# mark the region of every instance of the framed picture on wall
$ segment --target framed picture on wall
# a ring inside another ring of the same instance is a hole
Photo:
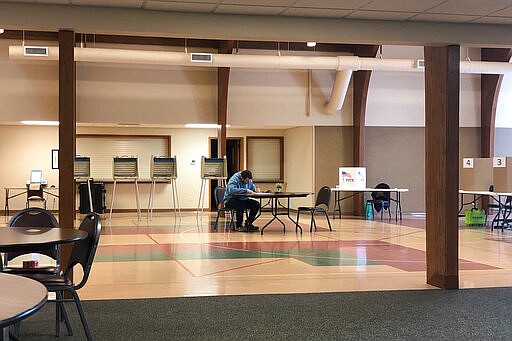
[[[57,149],[52,149],[51,154],[51,159],[52,169],[58,169],[59,167],[59,150]]]

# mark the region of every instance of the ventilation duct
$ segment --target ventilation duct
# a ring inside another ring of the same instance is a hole
[[[371,58],[352,56],[282,56],[226,54],[207,54],[178,52],[93,48],[86,48],[74,47],[75,62],[93,62],[189,66],[251,68],[270,69],[304,69],[333,70],[337,72],[329,103],[324,108],[331,114],[340,109],[344,100],[352,72],[360,70],[385,71],[424,72],[424,60],[408,59],[393,59]],[[512,64],[503,62],[460,61],[460,73],[481,74],[499,74],[512,73]],[[24,59],[37,58],[32,55],[26,55],[23,46],[9,46],[9,57],[15,59]],[[58,47],[48,47],[46,60],[58,60],[59,52]],[[38,54],[37,60],[42,57]]]

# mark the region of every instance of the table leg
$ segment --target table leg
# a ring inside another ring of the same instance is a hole
[[[261,231],[261,235],[263,235],[264,229],[269,225],[275,220],[277,220],[283,225],[283,229],[285,230],[285,226],[284,222],[280,219],[278,217],[278,198],[273,198],[271,199],[272,205],[272,211],[273,218],[262,227]]]
[[[4,341],[8,341],[10,340],[9,335],[9,326],[2,328],[3,330],[2,340]]]
[[[289,219],[290,220],[297,226],[298,226],[301,232],[302,235],[302,229],[300,225],[299,226],[298,221],[295,221],[290,215],[290,197],[288,197],[287,214],[287,215]]]

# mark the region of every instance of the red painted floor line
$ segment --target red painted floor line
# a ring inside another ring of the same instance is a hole
[[[222,273],[240,269],[252,267],[260,265],[267,264],[284,260],[288,260],[290,258],[282,258],[278,259],[275,259],[263,262],[259,262],[259,263],[245,265],[221,270],[214,272],[198,276],[196,277],[202,277],[209,276]]]
[[[172,253],[166,252],[168,251],[164,249],[160,243],[159,243],[153,238],[148,234],[146,232],[146,236],[150,239],[157,245],[172,259],[187,272],[193,277],[198,277],[189,269],[175,257],[174,256]]]

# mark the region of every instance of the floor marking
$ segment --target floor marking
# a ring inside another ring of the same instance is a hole
[[[149,238],[157,245],[172,259],[181,267],[193,277],[197,277],[195,274],[182,263],[171,253],[167,252],[167,250],[163,248],[164,247],[148,234],[145,235]]]

